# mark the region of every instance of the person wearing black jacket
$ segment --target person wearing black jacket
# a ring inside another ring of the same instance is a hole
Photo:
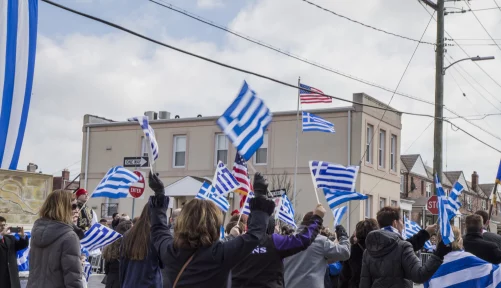
[[[487,241],[492,242],[498,246],[501,250],[501,235],[499,235],[495,233],[484,230],[486,229],[487,229],[489,221],[489,215],[486,211],[480,210],[476,212],[475,213],[475,214],[480,215],[483,219],[483,227],[484,229],[482,232],[483,239]]]
[[[495,243],[485,240],[482,235],[482,226],[483,220],[481,216],[476,214],[472,215],[468,215],[465,220],[467,234],[463,238],[463,242],[464,250],[484,260],[493,264],[497,264],[501,263],[501,251]]]
[[[304,227],[294,235],[287,236],[274,233],[275,223],[274,218],[270,218],[267,231],[267,236],[263,238],[258,246],[248,255],[239,262],[232,270],[232,283],[231,287],[236,288],[280,288],[284,287],[284,270],[283,259],[307,249],[316,238],[322,225],[325,210],[321,204],[318,204],[315,209],[314,214],[309,225]]]
[[[267,185],[263,177],[257,172],[254,178],[254,190],[256,196],[249,201],[250,213],[247,233],[227,242],[220,241],[220,227],[223,221],[222,213],[212,201],[196,199],[190,200],[183,208],[176,222],[176,233],[173,237],[168,228],[166,211],[168,207],[169,198],[165,196],[164,185],[157,175],[150,173],[149,186],[156,194],[149,198],[151,226],[151,237],[154,247],[165,266],[167,277],[163,280],[171,287],[175,288],[206,287],[225,287],[230,271],[239,261],[252,252],[266,235],[266,229],[269,219],[275,208],[274,202],[266,199]]]
[[[17,256],[16,252],[21,250],[27,248],[29,244],[29,240],[25,237],[24,230],[21,226],[20,237],[19,241],[13,236],[9,234],[11,229],[7,227],[6,220],[4,217],[0,216],[0,287],[5,288],[20,288],[20,282],[18,273]]]

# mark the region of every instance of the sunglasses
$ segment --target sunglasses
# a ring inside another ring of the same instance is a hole
[[[76,210],[78,207],[78,205],[76,204],[72,204],[71,208],[72,206],[72,210]]]

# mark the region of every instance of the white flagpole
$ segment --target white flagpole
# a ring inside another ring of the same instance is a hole
[[[299,133],[299,117],[300,97],[300,90],[298,90],[297,105],[296,126],[296,145],[295,162],[294,183],[294,188],[293,192],[294,198],[294,209],[296,212],[297,208],[297,179],[298,161],[298,157],[299,141],[298,137]],[[298,87],[300,87],[300,77],[298,77]]]

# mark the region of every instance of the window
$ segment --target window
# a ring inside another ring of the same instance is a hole
[[[372,141],[374,128],[373,125],[369,124],[367,124],[366,139],[366,162],[371,164],[373,163],[372,156],[373,151],[372,150]]]
[[[431,183],[426,183],[426,197],[431,197]]]
[[[380,210],[381,209],[386,206],[386,199],[384,198],[380,198],[379,203],[380,208],[379,206]]]
[[[371,215],[372,203],[372,197],[371,195],[367,195],[368,197],[365,201],[365,218],[371,218],[372,214]]]
[[[263,143],[261,146],[256,152],[255,160],[255,164],[260,165],[261,165],[267,164],[267,160],[268,140],[268,135],[269,134],[265,133],[263,139]]]
[[[448,198],[450,191],[448,188],[444,188],[445,193]]]
[[[384,168],[385,166],[385,155],[386,133],[384,130],[380,130],[379,135],[379,141],[378,166]]]
[[[404,175],[401,175],[400,178],[400,193],[404,193]]]
[[[148,157],[148,142],[144,136],[142,136],[141,139],[141,156],[146,157]]]
[[[472,209],[472,200],[470,196],[466,196],[467,208],[470,212]]]
[[[424,196],[425,186],[424,182],[425,181],[421,180],[421,192],[422,196]]]
[[[482,209],[485,210],[486,210],[486,200],[482,200]]]
[[[174,136],[174,163],[173,167],[185,167],[186,147],[186,136]]]
[[[396,150],[397,140],[396,135],[391,135],[391,142],[390,161],[390,165],[391,171],[396,171]]]
[[[218,162],[221,161],[225,164],[229,163],[228,162],[228,141],[227,137],[223,134],[217,134],[215,140],[216,138],[215,149],[215,157],[216,155],[215,161],[216,166]]]
[[[397,201],[393,200],[391,200],[391,206],[393,207],[397,207],[398,203],[397,205]]]

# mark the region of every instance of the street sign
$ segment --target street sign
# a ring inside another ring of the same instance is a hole
[[[280,189],[271,191],[270,190],[270,194],[274,197],[282,197],[285,193],[286,195],[286,190],[284,189]]]
[[[434,195],[430,197],[427,202],[427,210],[433,215],[437,215],[439,214],[438,205],[438,199],[436,195]]]
[[[124,157],[123,167],[148,167],[149,165],[148,157]]]
[[[136,170],[137,171],[133,171],[133,173],[140,177],[139,178],[138,182],[135,183],[130,186],[129,191],[130,195],[134,198],[138,198],[141,197],[144,192],[145,188],[145,181],[144,177],[141,172]]]

